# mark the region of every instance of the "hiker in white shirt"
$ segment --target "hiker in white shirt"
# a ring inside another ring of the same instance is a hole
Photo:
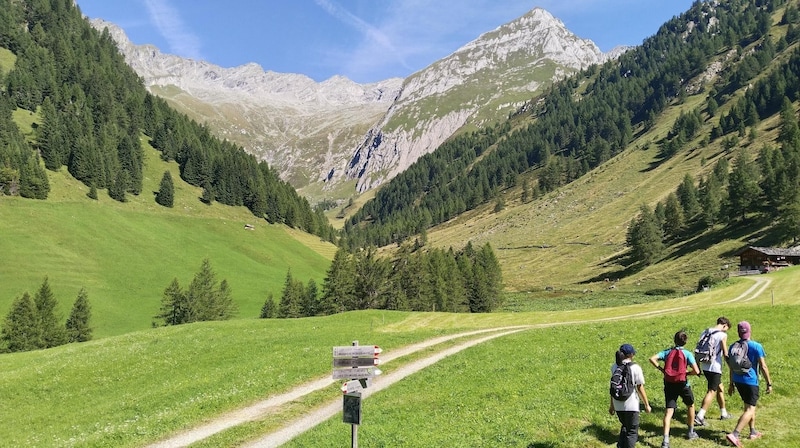
[[[695,417],[695,426],[705,426],[705,415],[715,396],[721,412],[720,420],[726,420],[733,417],[726,411],[724,386],[722,382],[722,372],[723,360],[727,360],[728,356],[727,331],[730,329],[730,321],[725,317],[719,317],[716,322],[716,325],[707,329],[701,334],[700,340],[707,334],[711,334],[711,345],[714,349],[715,356],[708,362],[699,362],[700,366],[708,383],[707,393],[703,399],[700,408]]]

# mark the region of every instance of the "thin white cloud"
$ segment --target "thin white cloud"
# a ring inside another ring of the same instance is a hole
[[[186,28],[178,10],[170,4],[169,0],[144,0],[145,5],[151,22],[168,43],[171,52],[180,56],[195,59],[203,59],[201,48],[201,39]]]
[[[334,1],[328,0],[315,0],[315,3],[330,15],[346,25],[358,31],[363,37],[365,42],[370,42],[371,46],[381,49],[383,54],[398,55],[397,49],[387,34],[356,16]]]

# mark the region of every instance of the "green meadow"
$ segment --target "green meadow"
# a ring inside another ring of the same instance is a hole
[[[154,315],[158,313],[164,290],[175,277],[185,289],[199,269],[204,258],[209,259],[219,281],[227,279],[239,310],[237,318],[256,318],[270,292],[279,299],[288,270],[304,283],[313,278],[320,286],[336,247],[317,238],[257,219],[243,207],[230,207],[217,204],[206,205],[199,201],[201,191],[180,180],[177,164],[161,162],[155,150],[143,138],[146,156],[144,185],[141,195],[129,195],[125,204],[110,199],[105,190],[98,191],[98,201],[87,198],[88,188],[73,179],[66,171],[48,172],[51,188],[50,197],[45,201],[0,196],[0,252],[0,316],[5,316],[13,300],[27,291],[33,295],[46,277],[59,303],[59,311],[65,319],[81,288],[85,286],[91,304],[96,338],[122,334],[151,327]],[[157,205],[153,198],[163,173],[170,170],[175,186],[175,206],[170,209]],[[245,230],[245,224],[253,224],[254,230]]]
[[[618,429],[617,418],[608,414],[607,384],[614,352],[621,343],[630,342],[638,349],[637,361],[644,365],[648,391],[655,413],[642,417],[642,446],[659,446],[663,402],[658,371],[645,364],[648,356],[669,346],[674,332],[683,328],[695,337],[720,315],[753,323],[753,337],[764,344],[776,391],[760,401],[758,425],[766,437],[747,446],[794,446],[800,442],[792,416],[800,412],[800,372],[793,353],[800,342],[800,300],[794,294],[800,281],[800,268],[757,277],[770,282],[753,301],[741,295],[754,285],[753,279],[737,279],[720,288],[696,295],[620,307],[474,315],[365,311],[323,317],[279,320],[244,319],[159,328],[39,351],[4,355],[0,368],[0,439],[11,447],[141,447],[309,381],[331,375],[331,347],[352,342],[381,345],[385,354],[417,341],[473,329],[529,324],[534,328],[482,344],[452,356],[364,400],[359,439],[362,447],[415,447],[448,446],[545,448],[550,447],[597,447],[613,445]],[[235,447],[279,427],[281,423],[341,396],[336,384],[292,402],[266,417],[222,432],[194,446]],[[351,429],[337,416],[290,442],[287,447],[348,446]],[[683,407],[673,427],[673,447],[717,447],[733,423],[717,421],[718,409],[709,409],[709,427],[700,429],[702,441],[686,442]],[[386,372],[441,348],[446,344],[384,364]],[[741,410],[741,400],[734,395],[727,406],[735,415]],[[693,378],[696,391],[703,391],[704,382]]]

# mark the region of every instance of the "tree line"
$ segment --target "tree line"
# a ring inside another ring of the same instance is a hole
[[[625,149],[636,130],[649,128],[671,101],[681,101],[687,94],[687,82],[704,71],[710,60],[729,49],[743,48],[764,38],[770,30],[771,14],[784,4],[784,0],[730,0],[719,2],[695,2],[686,13],[665,23],[656,34],[615,60],[599,66],[593,66],[551,86],[547,92],[532,100],[506,122],[453,138],[394,178],[370,201],[345,224],[343,242],[350,247],[381,246],[402,240],[494,199],[505,189],[515,185],[520,174],[535,170],[537,175],[535,192],[545,193],[576,179]],[[748,81],[756,74],[752,69],[769,57],[771,49],[766,44],[761,55],[742,55],[739,67],[750,66],[751,70],[739,69],[724,81],[732,86]],[[730,93],[723,87],[717,100]],[[786,44],[797,37],[787,35]]]
[[[312,278],[306,285],[288,272],[281,295],[277,303],[271,293],[265,301],[260,318],[291,318],[331,314],[353,310],[374,309],[481,313],[496,310],[501,304],[502,275],[499,264],[489,243],[476,249],[470,242],[461,250],[430,248],[423,248],[419,243],[403,245],[393,258],[378,257],[374,248],[359,250],[352,253],[341,247],[336,253],[320,290]]]
[[[776,146],[764,144],[755,156],[743,146],[736,151],[731,165],[725,157],[720,158],[711,172],[696,182],[687,174],[681,184],[653,209],[646,205],[641,206],[639,215],[632,220],[628,229],[626,241],[630,248],[632,260],[643,265],[653,264],[664,256],[667,245],[689,240],[717,225],[740,225],[748,219],[761,217],[771,222],[775,239],[796,245],[800,237],[800,126],[790,97],[784,95],[780,112],[780,127]],[[773,82],[774,77],[767,77],[758,84]],[[800,51],[791,57],[800,63]],[[764,91],[763,86],[758,85],[750,91]],[[747,101],[748,93],[742,101]]]
[[[27,351],[54,347],[75,342],[84,342],[92,339],[92,329],[90,325],[91,315],[91,307],[88,300],[88,294],[85,289],[81,288],[65,323],[60,323],[56,308],[58,303],[50,287],[47,277],[32,298],[27,291],[13,302],[0,331],[0,352],[14,352]]]
[[[207,203],[214,201],[227,205],[246,206],[255,216],[304,230],[330,241],[335,240],[335,233],[320,209],[316,210],[271,168],[234,144],[213,137],[208,128],[175,111],[163,100],[148,93],[139,77],[124,61],[107,29],[101,32],[93,29],[72,0],[0,0],[0,46],[11,51],[17,57],[13,69],[0,79],[0,194],[45,199],[50,191],[47,176],[40,163],[53,172],[65,166],[73,177],[90,187],[90,198],[99,189],[106,189],[111,198],[124,203],[128,194],[142,194],[143,153],[142,138],[149,137],[153,146],[160,151],[164,160],[178,162],[182,180],[203,189],[202,200]],[[15,108],[38,114],[40,122],[35,128],[33,144],[26,142],[10,117]],[[163,194],[158,199],[168,203]]]

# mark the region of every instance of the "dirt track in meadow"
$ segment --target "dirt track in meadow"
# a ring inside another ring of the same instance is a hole
[[[374,378],[370,387],[362,391],[362,398],[366,398],[423,369],[451,355],[489,340],[526,330],[586,322],[598,322],[666,314],[689,309],[696,306],[682,306],[676,308],[596,319],[487,329],[467,332],[439,337],[381,354],[382,365],[388,364],[397,358],[418,352],[448,341],[464,338],[468,339],[431,355],[402,365],[389,373]],[[260,420],[277,411],[280,407],[311,393],[342,381],[326,376],[301,385],[281,394],[271,397],[247,407],[222,415],[209,422],[177,434],[147,447],[148,448],[172,448],[185,447],[225,430],[247,422]],[[243,445],[247,448],[266,448],[277,447],[339,413],[342,407],[341,398],[335,397],[328,402],[293,420],[288,421],[275,431]],[[764,292],[771,282],[770,278],[760,277],[752,277],[755,283],[742,294],[722,303],[749,302]]]

